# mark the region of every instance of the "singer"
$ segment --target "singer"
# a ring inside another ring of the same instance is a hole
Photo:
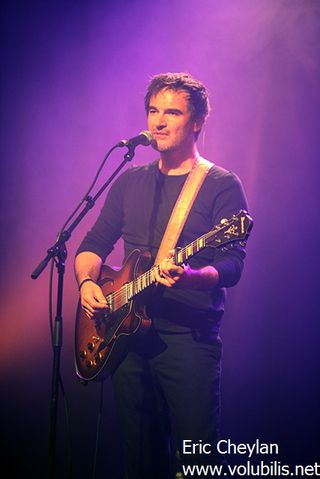
[[[211,450],[215,451],[220,432],[220,398],[221,342],[219,331],[225,303],[225,288],[233,286],[240,280],[245,254],[244,247],[237,243],[222,249],[206,248],[182,265],[175,265],[171,246],[156,262],[159,266],[156,276],[157,284],[147,298],[145,307],[152,324],[146,333],[132,335],[126,355],[113,374],[112,379],[120,427],[123,437],[126,463],[124,477],[128,479],[165,479],[180,476],[184,464],[221,464],[222,460],[218,453],[183,455],[183,441],[212,444]],[[182,190],[190,197],[187,184],[194,182],[194,172],[200,163],[206,165],[206,171],[190,204],[182,231],[178,236],[177,246],[183,247],[210,230],[224,218],[229,218],[247,206],[242,186],[236,175],[202,158],[198,152],[197,141],[210,109],[207,88],[187,73],[167,73],[157,75],[150,80],[145,97],[148,129],[152,135],[152,145],[157,154],[153,162],[143,166],[129,168],[113,184],[97,221],[81,243],[76,255],[75,270],[80,291],[81,305],[89,318],[108,307],[105,297],[96,282],[102,265],[119,237],[124,239],[125,257],[136,249],[150,252],[154,262],[168,223],[172,233],[176,233],[177,225],[169,220]],[[179,202],[177,208],[183,209]]]

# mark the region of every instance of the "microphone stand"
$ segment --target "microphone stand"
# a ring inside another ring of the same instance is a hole
[[[128,150],[122,162],[93,198],[88,195],[85,199],[86,205],[73,222],[68,229],[61,231],[55,243],[47,251],[46,257],[40,262],[31,275],[31,279],[37,279],[46,267],[52,258],[56,265],[58,273],[57,300],[57,307],[53,330],[53,339],[52,337],[53,351],[52,379],[51,390],[50,413],[49,445],[48,446],[48,479],[54,479],[55,452],[56,448],[56,432],[58,405],[60,370],[60,359],[62,343],[63,323],[62,313],[63,295],[63,290],[65,267],[65,263],[67,256],[66,242],[70,239],[72,233],[81,221],[94,206],[97,200],[125,165],[127,162],[131,161],[135,153],[135,147],[129,144],[125,145],[118,144],[110,150],[109,155],[115,147],[123,146],[127,146]]]

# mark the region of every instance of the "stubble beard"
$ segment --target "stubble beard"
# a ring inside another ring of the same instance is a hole
[[[155,139],[152,144],[153,148],[157,151],[161,153],[172,152],[176,151],[179,147],[179,145],[175,144],[165,144],[161,145],[161,142],[159,145],[158,143]]]

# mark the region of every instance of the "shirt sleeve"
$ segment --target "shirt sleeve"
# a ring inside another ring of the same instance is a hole
[[[248,209],[246,197],[241,183],[238,177],[233,172],[228,172],[223,179],[213,207],[212,220],[214,224],[218,224],[223,219],[230,219],[234,214],[238,214],[241,209],[246,210]],[[214,255],[213,265],[217,270],[219,274],[219,278],[218,287],[230,287],[235,285],[240,279],[244,263],[244,259],[246,255],[245,248],[238,243],[234,242],[225,246],[224,248],[216,249]]]
[[[123,226],[123,197],[128,179],[128,171],[126,171],[113,183],[108,193],[103,207],[93,227],[87,234],[81,243],[77,251],[76,256],[82,252],[92,252],[100,256],[103,262],[113,249],[114,245],[121,235]]]

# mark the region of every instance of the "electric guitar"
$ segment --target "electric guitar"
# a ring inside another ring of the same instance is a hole
[[[105,295],[108,306],[108,312],[99,313],[91,319],[87,317],[79,302],[76,316],[75,339],[75,353],[76,371],[79,378],[85,381],[96,380],[103,380],[112,373],[120,362],[125,352],[129,336],[149,327],[151,322],[146,313],[144,303],[144,295],[147,289],[156,283],[155,273],[158,269],[157,264],[148,269],[150,262],[151,254],[146,252],[142,253],[138,250],[134,250],[127,258],[120,270],[115,270],[108,266],[103,265],[98,283]],[[210,247],[217,248],[225,247],[226,244],[238,242],[244,246],[254,223],[246,211],[241,210],[237,215],[233,215],[231,219],[223,221],[208,232],[182,248],[176,248],[172,261],[177,265],[181,265],[204,248]]]

